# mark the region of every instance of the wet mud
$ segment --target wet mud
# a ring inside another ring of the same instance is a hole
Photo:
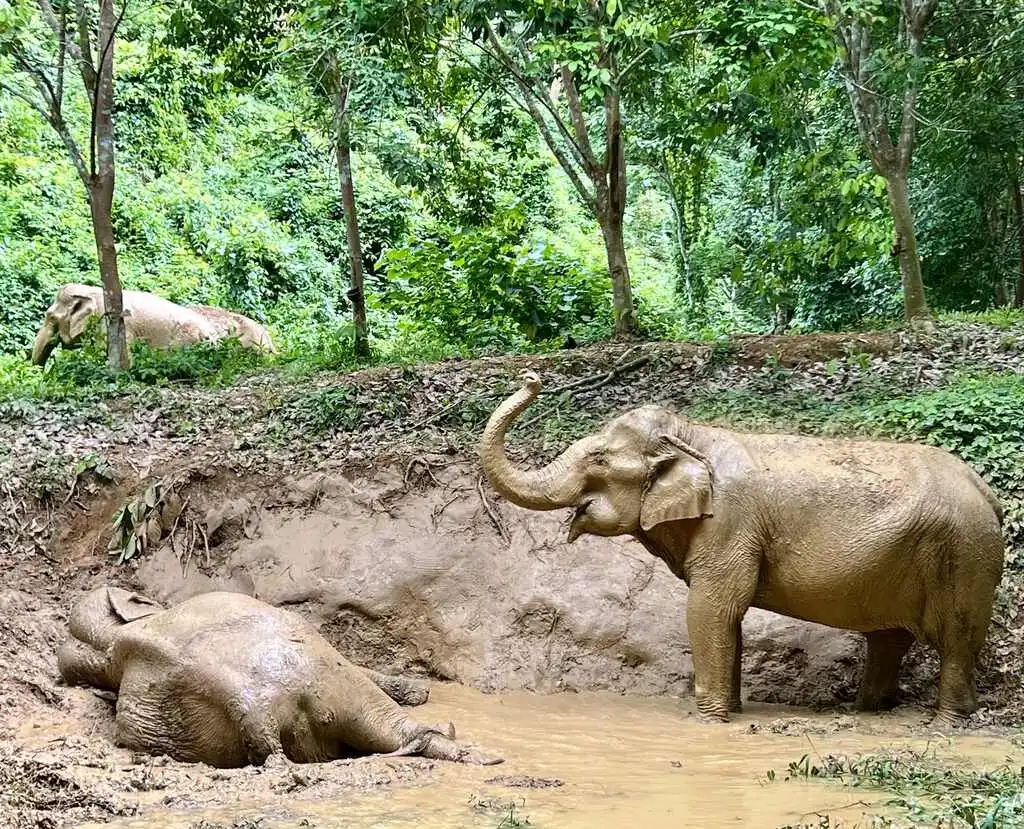
[[[116,502],[92,511],[47,556],[10,564],[0,595],[0,827],[110,826],[203,829],[262,827],[541,827],[818,826],[816,814],[866,826],[864,814],[885,814],[885,796],[820,781],[783,780],[788,764],[802,757],[930,746],[937,757],[986,767],[1024,761],[1019,750],[990,728],[937,737],[926,728],[936,668],[928,653],[912,652],[902,686],[909,704],[890,714],[847,714],[859,677],[864,644],[858,636],[753,610],[744,619],[744,713],[723,726],[699,725],[692,702],[692,664],[685,622],[686,586],[633,541],[588,538],[566,545],[564,515],[521,511],[479,486],[471,464],[449,461],[412,480],[404,463],[357,478],[334,471],[262,484],[239,478],[212,479],[187,493],[204,526],[208,549],[189,550],[166,541],[127,566],[115,567],[103,548]],[[55,649],[65,635],[66,613],[83,592],[105,582],[136,589],[168,605],[212,588],[243,592],[305,616],[354,663],[429,680],[433,694],[416,719],[455,723],[459,739],[504,755],[504,765],[480,768],[414,758],[376,758],[347,763],[223,770],[132,753],[114,746],[113,702],[86,689],[63,687],[57,680]]]
[[[455,684],[438,684],[422,712],[434,718],[459,720],[464,737],[487,744],[506,756],[504,765],[484,768],[412,759],[365,759],[353,763],[298,766],[287,769],[222,771],[108,752],[94,768],[63,769],[84,779],[106,776],[109,786],[126,783],[138,789],[107,796],[129,813],[79,825],[93,827],[195,829],[221,827],[348,827],[356,829],[426,826],[448,829],[525,825],[569,829],[634,825],[655,828],[720,826],[767,827],[802,825],[827,814],[833,825],[868,825],[871,815],[887,815],[887,796],[830,782],[785,779],[787,766],[805,754],[857,754],[878,749],[931,749],[938,760],[982,768],[1024,760],[1024,753],[1002,737],[963,733],[942,738],[921,729],[919,711],[906,710],[880,716],[832,714],[755,703],[728,725],[710,726],[697,723],[690,701],[592,692],[540,695],[522,691],[490,696]]]

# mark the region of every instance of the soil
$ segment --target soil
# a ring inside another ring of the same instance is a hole
[[[406,369],[383,368],[286,384],[259,377],[228,390],[163,390],[146,400],[113,398],[71,413],[32,409],[0,423],[0,440],[8,441],[0,498],[0,565],[6,574],[0,598],[0,826],[69,826],[154,810],[198,810],[245,792],[285,808],[292,797],[326,799],[352,792],[430,783],[438,763],[415,758],[287,770],[250,768],[227,772],[129,753],[113,746],[113,703],[87,690],[60,685],[54,660],[69,608],[83,592],[99,584],[119,584],[170,604],[211,588],[241,591],[306,616],[351,660],[376,669],[462,684],[484,692],[585,693],[600,691],[649,697],[690,697],[693,665],[685,626],[686,586],[633,540],[585,538],[565,543],[565,514],[526,512],[501,500],[480,479],[471,450],[476,427],[523,367],[540,371],[549,389],[577,383],[577,400],[602,418],[647,399],[681,400],[688,382],[718,383],[772,364],[820,369],[824,362],[849,354],[885,355],[885,369],[926,384],[938,380],[921,370],[922,355],[948,349],[971,361],[1005,364],[1004,336],[975,333],[969,338],[910,344],[895,333],[738,338],[725,350],[679,343],[618,344],[538,357],[493,358]],[[807,709],[841,713],[853,699],[863,652],[861,637],[752,609],[744,621],[744,697],[752,702],[803,706],[799,716],[749,723],[754,732],[793,733],[807,727]],[[114,515],[154,481],[178,495],[185,506],[148,549],[120,565],[107,551]],[[921,724],[935,689],[935,659],[916,647],[908,661],[903,690]],[[543,458],[575,434],[540,432],[517,447],[518,458]],[[524,773],[504,785],[558,788],[553,780]],[[998,689],[982,687],[984,706],[1006,710]],[[321,416],[333,405],[338,416],[326,425]],[[838,716],[826,730],[847,728]]]

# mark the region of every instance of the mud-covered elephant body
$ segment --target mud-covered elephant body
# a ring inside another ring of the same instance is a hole
[[[877,709],[895,703],[900,662],[915,638],[937,649],[941,659],[937,717],[954,723],[975,710],[974,661],[984,641],[1003,564],[1002,511],[990,489],[970,467],[943,449],[910,443],[821,439],[774,434],[744,433],[694,424],[662,406],[642,406],[613,419],[602,431],[576,442],[543,470],[517,470],[506,458],[503,447],[506,428],[537,397],[541,381],[530,374],[524,387],[494,411],[479,446],[483,469],[495,489],[513,503],[532,509],[576,508],[569,530],[570,542],[584,532],[604,536],[631,534],[689,585],[687,623],[692,646],[697,704],[706,719],[723,721],[740,708],[741,619],[750,606],[867,635],[867,661],[858,701],[862,709]]]
[[[369,754],[413,754],[468,763],[501,762],[454,742],[454,728],[416,724],[399,705],[425,703],[429,691],[421,683],[360,668],[347,661],[313,627],[298,616],[242,594],[219,592],[203,593],[166,610],[143,596],[116,588],[101,587],[84,596],[69,617],[69,638],[58,650],[58,669],[67,684],[89,685],[117,693],[116,743],[128,748],[221,767],[262,764],[275,755],[296,762],[320,762]]]
[[[238,337],[242,346],[272,352],[276,351],[268,333],[260,324],[240,314],[211,306],[182,306],[151,293],[127,290],[122,292],[127,343],[140,339],[153,348],[164,349],[201,342],[215,342],[231,336]],[[101,316],[105,310],[102,288],[80,284],[66,284],[60,288],[54,301],[47,310],[43,324],[37,332],[31,357],[31,362],[42,367],[58,344],[65,348],[73,348],[78,345],[90,319]]]

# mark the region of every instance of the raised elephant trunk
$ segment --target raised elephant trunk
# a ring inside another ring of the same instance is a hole
[[[504,442],[508,427],[537,397],[541,387],[540,379],[532,373],[526,373],[524,387],[505,400],[491,415],[478,445],[478,452],[484,473],[496,491],[512,503],[524,508],[538,510],[551,510],[575,505],[583,492],[583,482],[575,469],[583,450],[581,444],[575,444],[546,466],[538,470],[526,471],[515,468],[505,455]]]
[[[57,330],[51,322],[47,321],[39,330],[35,338],[31,359],[32,364],[40,366],[44,366],[50,355],[57,345]]]

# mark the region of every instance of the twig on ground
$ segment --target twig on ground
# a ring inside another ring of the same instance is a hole
[[[487,498],[483,488],[483,476],[479,475],[477,483],[477,492],[486,511],[492,522],[507,546],[511,546],[511,540],[506,527],[499,517]]]
[[[435,506],[431,513],[431,518],[432,528],[436,530],[438,521],[445,509],[453,503],[459,498],[461,491],[458,491],[445,502],[437,506]]]
[[[403,482],[406,488],[409,489],[410,474],[413,468],[416,464],[420,464],[424,469],[436,486],[444,488],[442,483],[436,478],[432,471],[432,465],[429,461],[422,457],[417,455],[410,460],[407,465],[403,477]]]
[[[190,501],[190,496],[187,496],[183,502],[182,507],[177,516],[176,516],[169,534],[169,539],[172,551],[180,562],[182,558],[178,555],[174,539],[175,534],[180,518],[185,513]]]
[[[204,548],[204,560],[207,567],[210,567],[210,553],[207,533],[198,520],[195,523],[202,537]]]

